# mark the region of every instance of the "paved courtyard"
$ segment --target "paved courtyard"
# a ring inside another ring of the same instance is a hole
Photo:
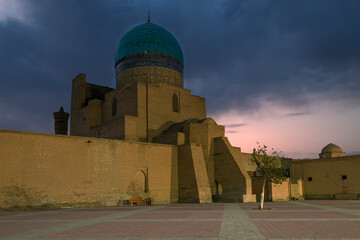
[[[60,240],[81,239],[86,240],[125,239],[255,239],[360,239],[360,201],[322,200],[324,201],[313,201],[277,202],[264,203],[267,210],[256,210],[257,204],[252,203],[246,204],[233,203],[219,204],[184,204],[106,208],[46,210],[12,211],[0,211],[0,240],[18,240],[22,239]]]

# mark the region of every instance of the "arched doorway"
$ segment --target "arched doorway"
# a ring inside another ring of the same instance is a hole
[[[136,173],[135,178],[135,191],[138,193],[142,193],[146,192],[146,176],[144,172],[140,170]]]

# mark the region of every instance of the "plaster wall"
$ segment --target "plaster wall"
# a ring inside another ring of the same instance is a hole
[[[112,89],[87,83],[86,82],[86,74],[80,74],[73,80],[71,118],[71,127],[70,134],[76,136],[86,136],[93,137],[110,138],[126,140],[137,140],[140,138],[144,138],[144,127],[138,126],[138,119],[133,118],[138,116],[138,89],[137,85],[130,86],[119,89]],[[114,115],[113,113],[113,102],[116,98],[116,110]],[[143,130],[142,133],[138,130]]]
[[[179,174],[179,202],[189,202],[208,203],[212,203],[212,199],[210,187],[203,154],[202,148],[200,144],[192,144],[179,146],[178,150],[179,156],[178,168]]]
[[[193,118],[201,119],[206,118],[206,112],[205,99],[198,96],[191,95],[191,91],[186,89],[161,83],[148,85],[140,83],[129,86],[125,86],[120,89],[112,89],[87,83],[85,74],[79,74],[73,81],[72,97],[71,118],[70,135],[120,139],[125,140],[152,142],[154,137],[160,136],[162,132],[173,124],[182,121]],[[178,111],[173,111],[173,95],[175,94],[179,103]],[[116,100],[116,114],[113,114],[113,104],[115,98]]]
[[[357,199],[360,192],[360,187],[359,183],[360,177],[360,155],[356,155],[350,156],[322,159],[304,160],[299,160],[292,163],[291,169],[293,178],[298,178],[303,179],[303,190],[306,199],[337,199],[344,198]],[[346,179],[342,178],[346,175]]]
[[[108,122],[123,116],[127,115],[134,116],[138,116],[138,100],[137,96],[138,94],[138,90],[137,85],[132,85],[134,86],[125,87],[121,89],[116,89],[110,92],[105,95],[105,100],[102,106],[102,116],[103,122]],[[113,101],[116,97],[117,102],[116,107],[116,113],[113,117],[112,110]]]
[[[102,103],[105,99],[105,95],[110,92],[115,90],[114,89],[102,86],[86,83],[86,74],[79,74],[73,79],[72,86],[71,112],[70,119],[70,135],[82,136],[89,135],[94,136],[93,131],[88,134],[90,128],[98,125],[102,123],[106,116],[102,116]]]
[[[290,183],[290,179],[288,179],[279,184],[275,184],[268,181],[267,182],[265,186],[265,201],[288,201],[290,198],[291,187]],[[262,187],[263,179],[262,177],[255,177],[253,178],[252,179],[252,190],[255,195],[256,193],[256,197],[257,201],[260,201],[260,195],[262,191]],[[294,188],[297,187],[297,184],[294,184]]]
[[[226,202],[256,202],[256,196],[252,193],[251,184],[251,180],[249,176],[243,167],[240,159],[241,155],[240,148],[239,151],[234,150],[227,139],[228,138],[223,137],[219,137],[214,139],[215,147],[214,157],[215,173],[215,178],[218,183],[222,186],[222,200]]]
[[[177,201],[178,197],[177,166],[177,150],[176,146],[133,142],[127,142],[116,140],[56,135],[4,130],[0,130],[0,207],[52,204],[60,204],[88,206],[92,204],[110,206],[117,205],[120,200],[127,199],[132,196],[151,197],[154,204],[166,204]],[[137,192],[136,179],[135,177],[139,172],[143,174],[146,182],[146,192]]]
[[[199,199],[200,203],[212,203],[212,197],[210,188],[209,183],[209,181],[203,154],[202,148],[200,144],[190,144],[191,153],[191,157],[193,162],[196,179],[197,186],[199,194]]]
[[[245,171],[250,172],[256,172],[257,167],[256,164],[251,161],[252,155],[251,153],[242,153],[242,157],[244,165],[244,167]]]
[[[262,177],[253,177],[252,179],[251,177],[252,185],[252,193],[255,194],[256,194],[256,198],[259,203],[260,199],[260,195],[262,191],[262,187],[263,179]],[[271,201],[271,194],[270,187],[268,183],[266,183],[265,186],[264,200],[267,201]]]
[[[189,139],[186,140],[186,142],[193,143],[201,144],[205,163],[208,175],[209,182],[212,194],[215,195],[216,193],[215,175],[214,154],[215,147],[214,146],[214,139],[218,137],[224,137],[224,126],[219,125],[215,124],[212,119],[208,119],[203,123],[191,123],[186,130],[188,133],[187,135]],[[211,123],[206,123],[207,120]]]
[[[302,179],[294,179],[290,181],[290,196],[292,199],[299,200],[303,200],[303,186]]]
[[[199,193],[197,185],[195,172],[194,165],[192,157],[191,149],[189,145],[183,145],[178,147],[179,151],[178,152],[178,174],[179,178],[178,183],[179,184],[178,189],[179,203],[200,203],[199,197]]]
[[[272,201],[287,201],[290,199],[291,187],[290,183],[290,179],[288,179],[279,184],[270,183],[271,187],[272,196]]]
[[[175,123],[181,122],[192,118],[196,118],[201,119],[206,118],[206,112],[205,99],[199,96],[191,95],[191,91],[189,90],[173,86],[162,84],[157,84],[155,85],[148,85],[148,133],[150,141],[154,137],[162,135],[161,133]],[[178,96],[179,104],[179,111],[174,113],[173,109],[173,94],[176,94]],[[147,85],[143,85],[144,87]]]

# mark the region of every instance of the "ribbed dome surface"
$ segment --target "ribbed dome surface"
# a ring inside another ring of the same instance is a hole
[[[332,143],[331,143],[327,145],[322,149],[321,153],[330,153],[339,152],[343,152],[343,150],[338,146]]]
[[[167,55],[173,57],[182,63],[183,63],[183,54],[180,46],[178,42],[173,35],[163,28],[153,23],[148,22],[132,29],[124,35],[119,44],[116,52],[115,59],[115,64],[124,57],[140,53],[158,53]]]

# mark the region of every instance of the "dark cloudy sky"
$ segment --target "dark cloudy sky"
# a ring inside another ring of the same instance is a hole
[[[0,129],[22,130],[49,133],[53,133],[53,122],[52,113],[62,105],[69,112],[72,80],[78,73],[86,73],[88,82],[115,88],[114,65],[114,54],[121,37],[133,27],[146,22],[148,9],[150,9],[152,22],[161,26],[173,33],[182,46],[185,62],[185,87],[191,89],[192,93],[206,98],[208,114],[220,124],[227,125],[227,135],[233,144],[242,147],[244,151],[251,151],[256,141],[281,149],[292,157],[314,157],[326,144],[333,142],[341,147],[348,153],[360,152],[360,0],[231,0],[227,1],[191,0],[174,1],[70,0],[0,0]]]

